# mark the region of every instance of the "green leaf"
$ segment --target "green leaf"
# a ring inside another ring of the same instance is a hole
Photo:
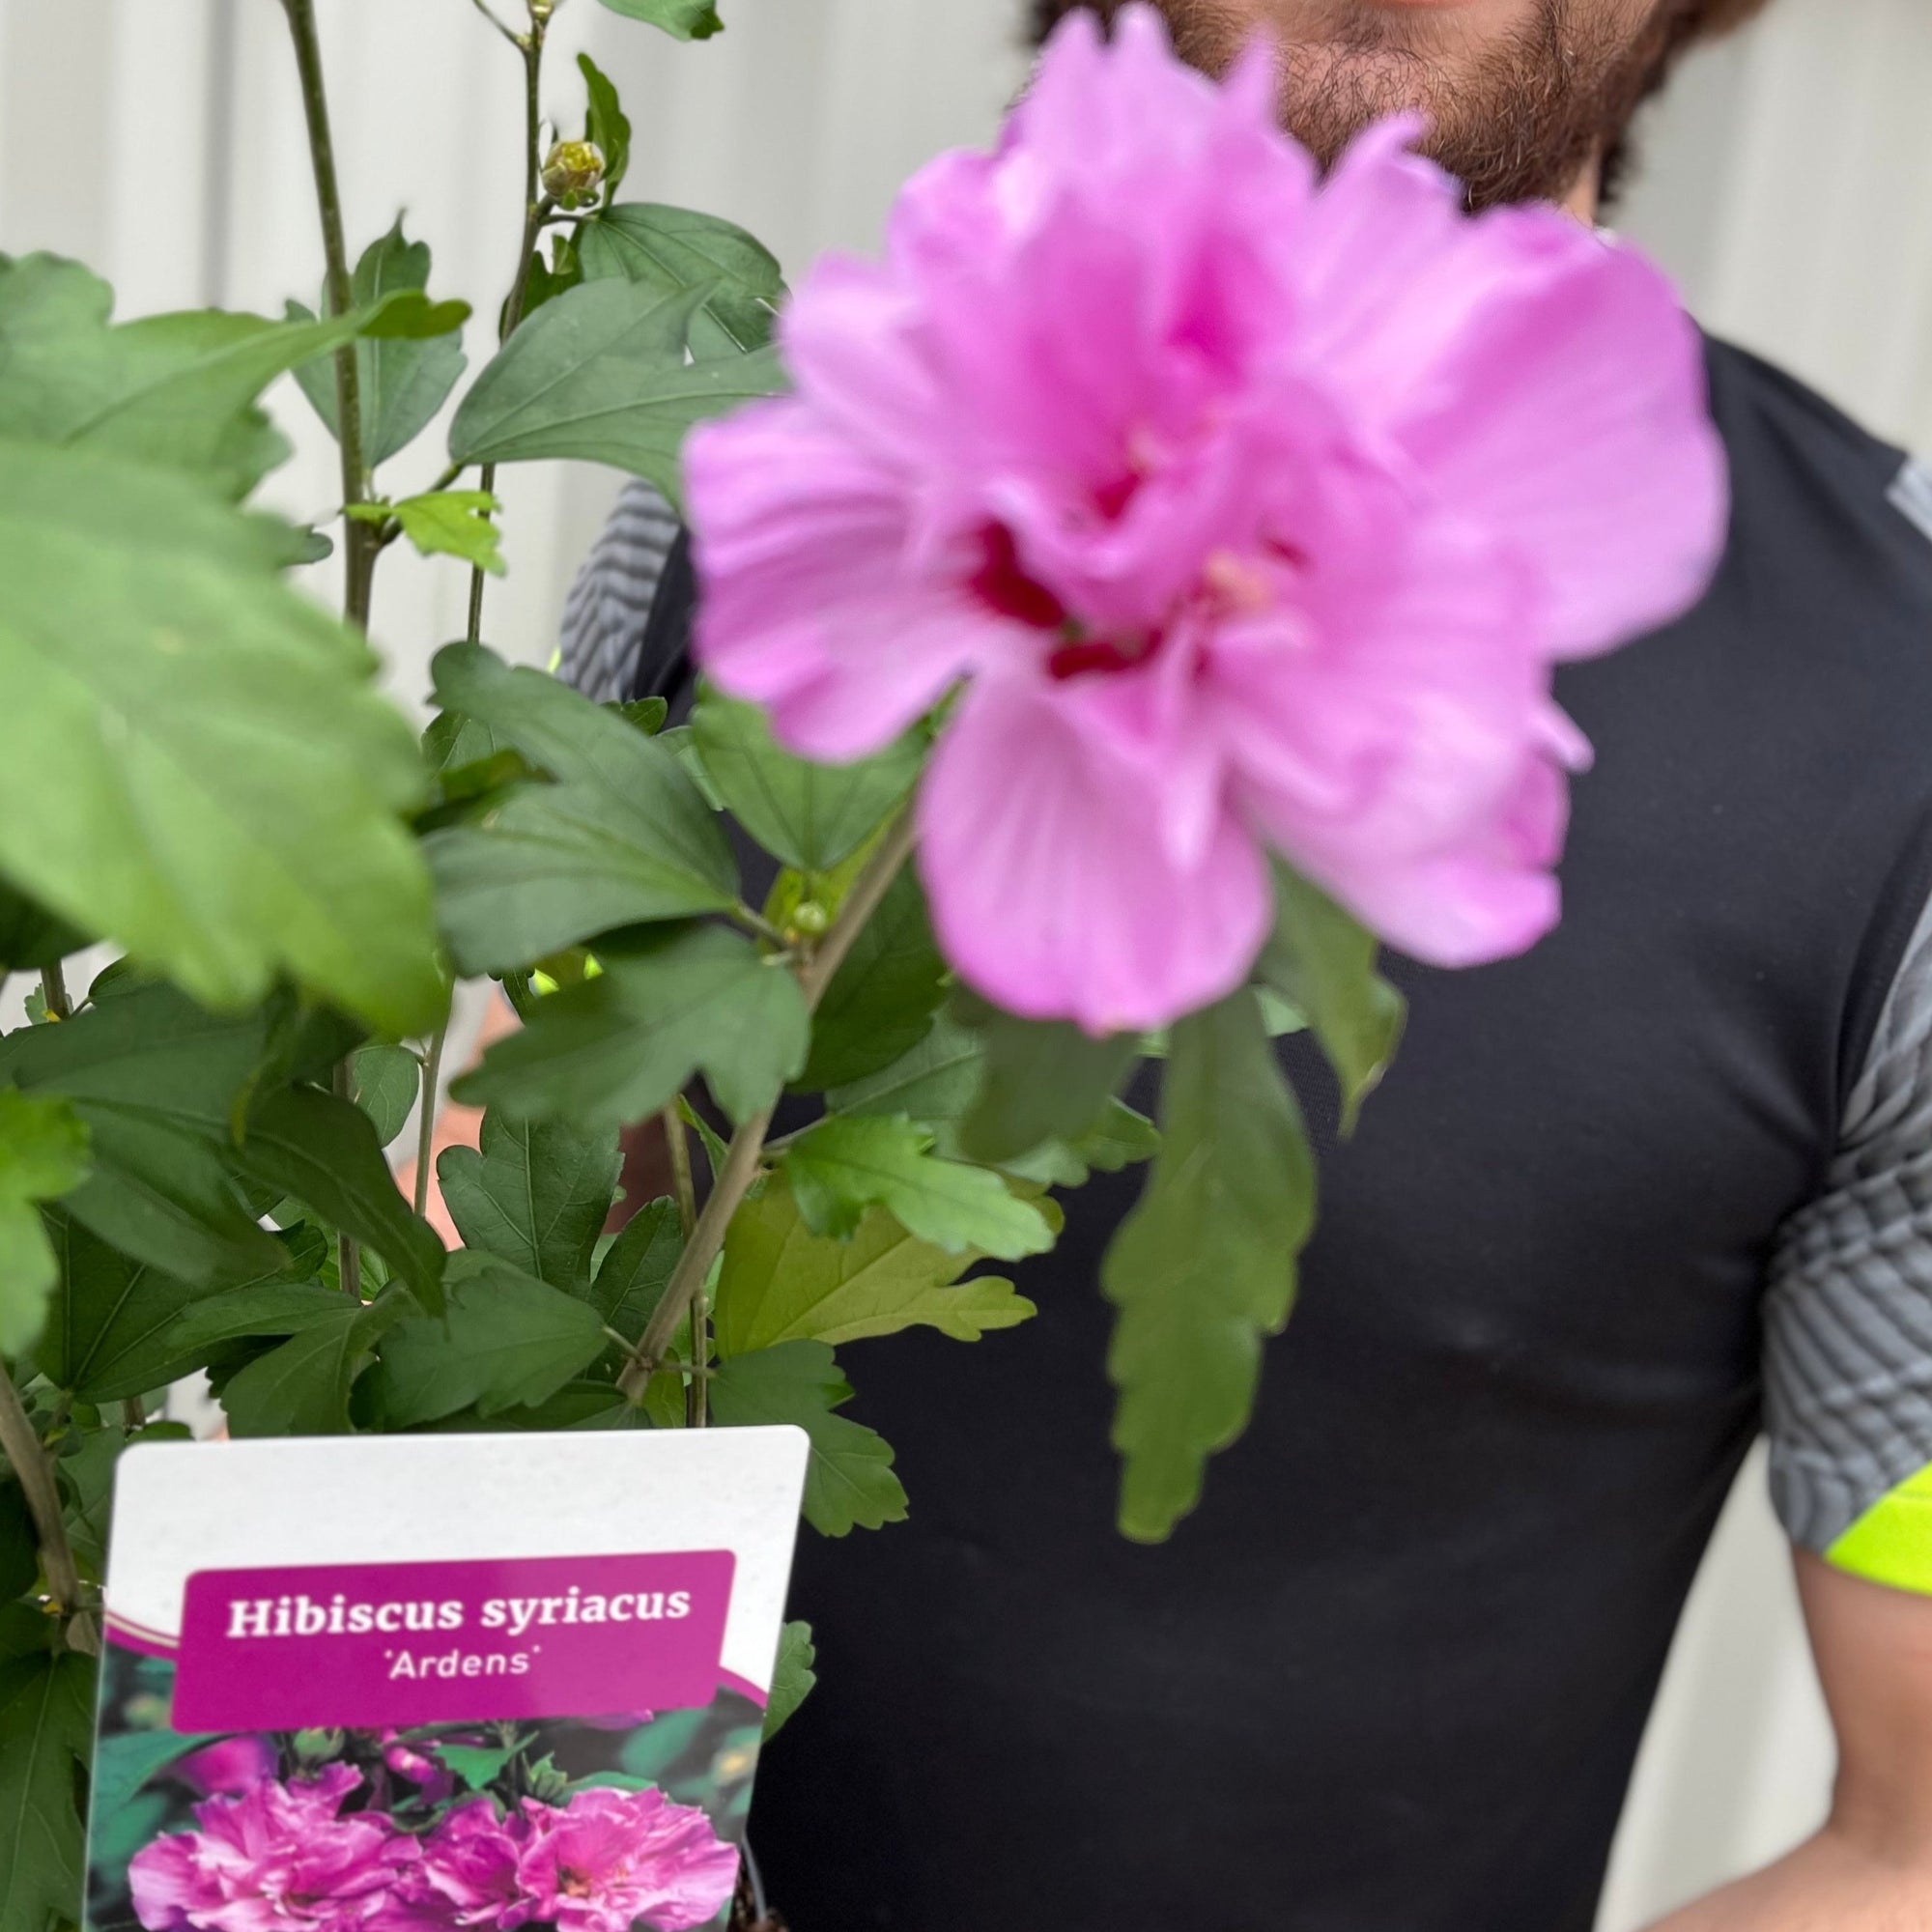
[[[61,1273],[44,1331],[33,1353],[34,1366],[55,1385],[83,1403],[104,1404],[158,1390],[207,1362],[206,1347],[175,1332],[189,1311],[256,1292],[259,1283],[225,1291],[189,1285],[120,1252],[58,1210],[47,1217]],[[325,1241],[318,1230],[306,1228],[274,1240],[283,1261],[276,1273],[284,1281],[308,1281],[324,1259]]]
[[[58,1269],[37,1204],[54,1200],[79,1186],[90,1169],[89,1137],[85,1124],[64,1099],[26,1094],[11,1088],[0,1088],[0,1355],[18,1354],[40,1334]]]
[[[804,1428],[812,1442],[803,1503],[806,1520],[824,1536],[842,1537],[856,1526],[873,1528],[905,1519],[906,1495],[893,1469],[894,1452],[875,1433],[834,1413],[853,1393],[839,1373],[831,1348],[817,1341],[795,1341],[724,1361],[711,1380],[708,1409],[719,1427],[792,1424]]]
[[[440,1310],[444,1249],[433,1229],[413,1212],[397,1186],[372,1122],[362,1110],[316,1087],[292,1087],[265,1093],[252,1105],[237,1159],[245,1175],[313,1207],[328,1224],[376,1250],[426,1309]]]
[[[727,360],[688,363],[686,338],[706,292],[700,289],[667,297],[651,286],[613,278],[586,283],[553,299],[521,327],[476,380],[457,412],[450,433],[450,457],[463,465],[570,458],[603,463],[649,479],[673,503],[680,498],[679,451],[688,429],[752,400],[780,392],[784,384],[776,355],[768,349]]]
[[[404,448],[432,421],[467,367],[459,337],[454,331],[428,339],[390,339],[356,343],[364,465],[372,470]],[[400,215],[392,230],[364,250],[353,276],[353,307],[366,310],[400,290],[426,290],[432,257],[428,244],[405,241]],[[339,436],[335,371],[333,358],[306,362],[295,371],[298,383],[332,436]],[[288,312],[301,321],[312,320],[311,312],[292,302]]]
[[[91,1783],[91,1804],[97,1820],[105,1821],[125,1809],[156,1774],[202,1746],[215,1741],[218,1734],[182,1733],[169,1728],[103,1733],[98,1741]]]
[[[762,1729],[763,1741],[770,1742],[793,1716],[817,1684],[814,1666],[816,1654],[810,1623],[792,1620],[783,1626]]]
[[[746,230],[715,216],[650,203],[613,206],[579,229],[579,259],[586,281],[621,278],[667,296],[699,290],[708,291],[688,331],[692,354],[701,362],[761,350],[773,341],[777,312],[786,294],[779,260]]]
[[[852,1084],[833,1088],[824,1094],[827,1108],[835,1114],[859,1117],[901,1114],[927,1124],[955,1122],[967,1112],[981,1083],[984,1052],[980,1036],[941,1012],[924,1037],[888,1066]]]
[[[366,333],[461,321],[462,309],[435,312],[417,291],[397,289],[340,318],[277,323],[252,315],[201,310],[154,316],[111,327],[112,291],[82,267],[49,255],[0,262],[0,439],[75,445],[202,477],[231,497],[243,497],[288,451],[252,404],[274,378]]]
[[[419,1096],[423,1067],[414,1053],[397,1044],[371,1044],[358,1049],[352,1060],[355,1101],[373,1122],[381,1145],[386,1148],[404,1129]]]
[[[385,1339],[366,1394],[388,1427],[401,1429],[440,1419],[473,1404],[484,1419],[507,1407],[544,1403],[602,1354],[607,1340],[598,1309],[489,1256],[472,1256],[468,1266],[453,1270],[447,1321],[419,1319],[404,1321]]]
[[[89,1130],[94,1171],[66,1200],[67,1211],[101,1238],[135,1258],[193,1282],[240,1283],[279,1267],[285,1256],[242,1201],[231,1174],[230,1125],[239,1096],[253,1078],[267,1046],[267,1025],[259,1013],[239,1021],[211,1016],[165,984],[128,990],[55,1026],[18,1030],[0,1041],[0,1077],[27,1091],[65,1097]]]
[[[516,1753],[514,1749],[450,1744],[439,1739],[435,1747],[437,1758],[458,1776],[472,1791],[482,1791],[496,1779]]]
[[[961,1146],[970,1157],[998,1164],[1022,1156],[1050,1140],[1074,1140],[1092,1126],[1125,1077],[1137,1054],[1137,1037],[1125,1034],[1095,1039],[1071,1023],[1028,1021],[963,997],[956,1005],[960,1016],[979,1033],[986,1054],[980,1092],[961,1129]]]
[[[912,867],[901,869],[824,992],[814,1015],[810,1057],[796,1085],[810,1092],[844,1087],[891,1066],[926,1036],[945,988],[948,972],[931,934],[923,890]]]
[[[1400,993],[1376,972],[1378,939],[1322,892],[1287,865],[1275,863],[1276,923],[1257,967],[1258,977],[1306,1017],[1332,1066],[1342,1094],[1344,1133],[1352,1130],[1363,1100],[1381,1080],[1399,1042],[1406,1009]]]
[[[434,660],[438,698],[556,777],[558,783],[522,785],[478,824],[450,827],[426,841],[438,885],[440,916],[459,969],[470,974],[517,970],[617,926],[729,909],[736,901],[737,870],[727,838],[671,751],[617,715],[589,702],[540,671],[510,668],[479,647],[453,644]]]
[[[711,1178],[715,1180],[723,1172],[728,1152],[727,1143],[692,1105],[688,1096],[680,1096],[677,1105],[680,1119],[696,1135],[705,1154]]]
[[[435,954],[428,875],[402,815],[421,799],[426,779],[410,727],[369,682],[376,664],[366,645],[277,580],[286,539],[272,524],[239,517],[164,476],[88,453],[0,442],[0,872],[57,914],[114,940],[210,1006],[259,1001],[282,971],[394,1036],[429,1031],[445,1005]]]
[[[22,895],[0,883],[0,972],[27,971],[40,973],[88,944],[87,934],[58,919]]]
[[[634,1341],[639,1340],[662,1297],[684,1245],[676,1203],[667,1198],[645,1204],[618,1234],[599,1264],[588,1297],[606,1324]]]
[[[976,1253],[951,1254],[917,1239],[883,1208],[866,1210],[848,1241],[825,1238],[811,1234],[782,1175],[776,1175],[739,1208],[728,1230],[715,1298],[714,1331],[721,1354],[737,1357],[799,1339],[838,1344],[892,1334],[912,1326],[929,1326],[955,1340],[971,1342],[991,1331],[1015,1326],[1037,1312],[1004,1278],[980,1276],[958,1281],[981,1258]]]
[[[540,1000],[526,1027],[492,1047],[479,1068],[457,1085],[460,1099],[502,1108],[520,1118],[567,1118],[588,1126],[615,1126],[659,1113],[701,1069],[720,1104],[739,1122],[770,1104],[805,1063],[811,1028],[796,977],[782,964],[765,959],[745,940],[718,926],[695,925],[655,930],[599,952],[603,973]]]
[[[501,554],[499,533],[491,518],[502,508],[499,499],[490,492],[443,490],[386,502],[360,503],[349,506],[346,514],[359,521],[379,525],[393,516],[412,547],[423,555],[453,555],[492,575],[503,576],[508,568]]]
[[[133,1432],[112,1424],[70,1435],[62,1446],[55,1468],[63,1497],[68,1539],[83,1577],[97,1583],[104,1575],[109,1513],[115,1469],[121,1455],[135,1438]],[[142,1441],[185,1441],[192,1438],[185,1425],[156,1421],[138,1432]]]
[[[166,1334],[168,1346],[185,1351],[203,1352],[228,1341],[268,1337],[286,1337],[335,1324],[345,1309],[357,1306],[340,1292],[314,1280],[256,1284],[203,1298],[182,1313]]]
[[[95,1670],[91,1660],[73,1654],[34,1658],[0,1666],[0,1932],[42,1932],[51,1920],[71,1923],[77,1918],[82,1895],[83,1821],[77,1803],[81,1773],[91,1752]]]
[[[539,1125],[515,1122],[493,1109],[484,1116],[478,1148],[448,1148],[439,1159],[438,1173],[446,1206],[469,1247],[492,1254],[568,1293],[582,1296],[590,1284],[593,1250],[611,1208],[622,1163],[615,1133],[591,1133],[560,1121]]]
[[[574,234],[558,233],[552,236],[552,256],[547,262],[540,248],[531,254],[526,277],[521,327],[536,311],[582,283],[583,277]]]
[[[778,748],[762,711],[707,687],[700,696],[694,721],[695,739],[706,770],[726,807],[758,843],[792,867],[810,872],[826,871],[856,851],[909,792],[918,776],[924,753],[923,743],[910,733],[879,755],[843,766],[817,765]]]
[[[602,0],[611,11],[656,26],[676,39],[686,41],[708,39],[724,30],[717,12],[715,0]]]
[[[1109,1100],[1092,1127],[1072,1140],[1046,1141],[1027,1154],[1001,1164],[1001,1171],[1042,1186],[1071,1188],[1086,1185],[1094,1170],[1112,1173],[1154,1157],[1161,1140],[1152,1122],[1118,1098]],[[951,1127],[942,1127],[937,1140],[942,1151],[950,1151]]]
[[[1146,1193],[1114,1239],[1103,1264],[1102,1288],[1119,1310],[1108,1371],[1121,1394],[1112,1436],[1124,1459],[1121,1521],[1123,1532],[1139,1541],[1161,1542],[1199,1500],[1206,1458],[1233,1442],[1246,1426],[1259,1378],[1263,1337],[1284,1326],[1295,1293],[1297,1258],[1314,1226],[1315,1168],[1294,1097],[1282,1077],[1255,998],[1244,991],[1176,1025],[1162,1091],[1162,1144]]]
[[[337,1309],[330,1318],[308,1326],[235,1374],[222,1390],[221,1404],[237,1437],[336,1435],[350,1433],[349,1399],[355,1382],[370,1366],[377,1342],[405,1313],[409,1303],[393,1294],[366,1306],[336,1295]]]
[[[1053,1244],[1053,1232],[1036,1208],[1011,1194],[1000,1177],[989,1170],[933,1156],[930,1131],[902,1117],[828,1118],[800,1135],[786,1150],[783,1164],[801,1214],[813,1233],[847,1240],[856,1231],[867,1207],[882,1206],[913,1236],[952,1255],[972,1251],[1009,1261],[1047,1251]]]
[[[579,53],[578,65],[585,80],[588,103],[585,138],[597,147],[604,159],[602,197],[606,205],[613,199],[629,168],[633,128],[622,108],[616,87],[586,53]]]

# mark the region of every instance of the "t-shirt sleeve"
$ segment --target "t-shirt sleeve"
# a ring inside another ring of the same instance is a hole
[[[1785,1228],[1775,1261],[1766,1307],[1765,1379],[1774,1503],[1793,1541],[1842,1569],[1898,1588],[1932,1594],[1932,906],[1928,906],[1910,942],[1845,1112],[1839,1145],[1823,1189]]]
[[[634,689],[653,604],[679,529],[677,517],[665,497],[647,482],[635,478],[626,484],[605,527],[579,570],[565,605],[556,674],[585,696],[600,702],[626,698]]]

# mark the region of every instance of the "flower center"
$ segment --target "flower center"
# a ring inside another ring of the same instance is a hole
[[[593,1889],[587,1877],[566,1866],[560,1866],[558,1870],[558,1889],[563,1895],[575,1898],[589,1897]]]
[[[1001,525],[989,524],[980,531],[981,562],[968,582],[968,588],[996,613],[1041,630],[1058,630],[1069,622],[1068,612],[1052,592],[1027,575],[1019,560],[1015,541],[1010,531]]]

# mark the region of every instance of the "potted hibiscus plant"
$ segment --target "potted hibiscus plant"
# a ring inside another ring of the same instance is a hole
[[[628,195],[629,124],[609,77],[546,73],[551,0],[487,19],[526,76],[525,185],[506,292],[475,314],[439,288],[420,239],[344,234],[312,0],[283,0],[307,119],[325,265],[322,300],[276,319],[210,311],[113,321],[111,292],[81,265],[44,255],[0,264],[0,956],[32,982],[27,1022],[0,1039],[0,1932],[76,1924],[107,1495],[124,1447],[173,1434],[164,1391],[204,1370],[236,1435],[800,1424],[813,1445],[805,1517],[831,1537],[904,1516],[891,1447],[845,1414],[847,1348],[917,1323],[973,1342],[1033,1312],[997,1270],[1053,1246],[1056,1189],[1140,1161],[1148,1183],[1096,1285],[1115,1302],[1122,1529],[1159,1541],[1195,1503],[1206,1459],[1239,1435],[1315,1214],[1315,1168],[1270,1035],[1312,1028],[1352,1113],[1389,1061],[1402,1008],[1374,967],[1379,938],[1445,966],[1520,951],[1554,922],[1566,773],[1587,750],[1549,698],[1550,665],[1655,624],[1693,599],[1717,551],[1724,498],[1693,336],[1653,272],[1548,213],[1470,219],[1401,123],[1368,135],[1326,181],[1274,126],[1267,48],[1218,87],[1178,66],[1151,13],[1069,21],[995,152],[944,157],[906,189],[882,261],[826,263],[790,296],[769,252],[727,222]],[[564,1829],[644,1830],[594,1772],[573,1780],[539,1738],[452,1733],[218,1740],[178,1756],[141,1819],[148,1876],[105,1914],[151,1929],[230,1922],[192,1894],[196,1841],[252,1804],[291,1843],[333,1845],[396,1922],[440,1922],[396,1874],[440,1857],[445,1888],[532,1887],[503,1924],[567,1919],[539,1872]],[[490,648],[499,465],[557,459],[614,465],[682,504],[696,534],[702,692],[687,723],[654,701],[600,706]],[[436,718],[420,741],[372,686],[371,585],[398,542],[472,572],[468,635],[435,659]],[[428,1151],[453,982],[490,979],[523,1020],[459,1089],[486,1108],[479,1147],[445,1154],[439,1179],[462,1245],[447,1251],[389,1164],[411,1117]],[[246,508],[286,447],[257,399],[292,371],[341,446],[340,516],[309,530]],[[611,1892],[585,1925],[723,1923],[704,1890]],[[620,1132],[661,1122],[672,1181],[664,1199],[619,1205]],[[788,1627],[770,1712],[743,1718],[743,1765],[810,1686],[810,1634]],[[398,494],[387,468],[458,396],[436,486]],[[722,29],[711,0],[602,0],[681,41]],[[339,618],[283,581],[333,545],[344,566]],[[750,903],[726,820],[781,867]],[[1117,1097],[1148,1058],[1164,1062],[1157,1122]],[[92,1772],[125,1801],[151,1771],[120,1753]],[[666,1758],[650,1829],[681,1831]],[[77,984],[74,955],[105,941],[114,962]],[[139,1718],[138,1671],[108,1693]],[[542,117],[570,93],[571,139]]]

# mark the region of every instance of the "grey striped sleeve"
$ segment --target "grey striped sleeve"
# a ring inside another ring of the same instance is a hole
[[[1822,1192],[1786,1226],[1775,1263],[1766,1307],[1765,1379],[1774,1500],[1782,1522],[1797,1544],[1822,1553],[1894,1490],[1932,1467],[1932,906],[1913,936],[1846,1111],[1838,1150]]]
[[[601,702],[623,698],[632,690],[646,625],[657,587],[679,526],[671,506],[652,485],[636,478],[626,483],[607,526],[580,568],[566,602],[557,674],[585,696]]]

